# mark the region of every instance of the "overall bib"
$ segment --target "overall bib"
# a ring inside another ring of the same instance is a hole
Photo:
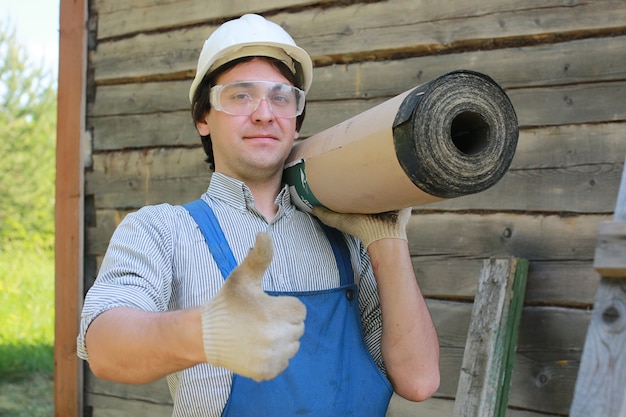
[[[311,416],[320,417],[355,416],[360,417],[385,416],[393,390],[389,381],[374,362],[365,344],[362,331],[357,292],[348,249],[341,233],[320,223],[330,241],[340,274],[341,283],[339,287],[321,291],[299,292],[267,292],[271,295],[288,295],[297,297],[304,303],[307,309],[304,334],[300,340],[300,348],[285,371],[272,380],[260,382],[235,374],[232,381],[230,397],[222,413],[222,417],[265,416],[275,417],[292,416]],[[190,213],[202,231],[213,256],[225,280],[236,266],[236,262],[212,209],[201,199],[184,206]]]

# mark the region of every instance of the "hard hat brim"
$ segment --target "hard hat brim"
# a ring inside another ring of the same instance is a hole
[[[193,81],[190,88],[189,95],[190,102],[193,102],[193,97],[198,86],[207,74],[211,73],[223,65],[236,59],[244,57],[257,56],[262,56],[274,58],[282,61],[293,71],[295,75],[301,79],[302,84],[301,88],[307,93],[312,83],[312,75],[313,66],[312,61],[308,53],[303,49],[297,46],[283,43],[261,41],[263,42],[250,42],[233,45],[224,49],[217,54],[213,56],[213,59],[202,67],[198,67]],[[286,55],[294,62],[285,62]],[[299,67],[294,64],[299,64]]]

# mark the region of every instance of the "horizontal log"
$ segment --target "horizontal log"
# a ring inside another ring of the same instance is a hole
[[[600,277],[593,268],[591,262],[563,261],[556,261],[544,262],[536,261],[529,264],[528,280],[525,297],[526,304],[541,305],[556,305],[582,307],[591,307]],[[422,292],[426,297],[434,298],[472,301],[476,292],[477,281],[482,265],[483,259],[460,259],[456,258],[438,259],[431,259],[427,257],[413,256],[413,266]]]
[[[88,392],[100,396],[107,396],[125,398],[140,401],[144,401],[160,405],[171,405],[173,403],[167,383],[166,378],[163,378],[151,383],[145,384],[121,384],[110,381],[100,379],[94,376],[89,370],[85,376],[85,387]]]
[[[387,98],[429,81],[449,71],[461,68],[486,73],[505,89],[512,89],[617,80],[626,78],[626,71],[622,58],[626,53],[626,36],[608,38],[604,37],[578,40],[547,45],[466,52],[445,55],[425,56],[380,62],[371,61],[314,68],[314,81],[306,101],[345,100]],[[160,112],[189,111],[188,90],[192,80],[173,80],[169,81],[107,85],[96,86],[97,100],[88,110],[89,117],[125,115]]]
[[[584,165],[621,164],[623,160],[622,155],[626,154],[626,143],[621,136],[626,127],[626,123],[597,124],[569,125],[527,129],[521,130],[515,156],[511,164],[510,170],[546,169],[575,167]],[[190,120],[189,113],[175,117],[170,114],[143,115],[113,118],[95,118],[94,151],[99,152],[131,148],[165,146],[200,146],[200,139]],[[195,153],[204,154],[199,148]],[[115,170],[112,175],[118,175]]]
[[[508,92],[517,113],[519,123],[522,128],[576,124],[613,122],[626,120],[626,110],[621,104],[622,98],[626,93],[626,82],[615,82],[547,88],[516,89]],[[89,118],[88,123],[93,132],[94,150],[109,150],[148,146],[169,146],[199,144],[199,137],[193,124],[189,110],[173,112],[162,112]],[[308,104],[306,117],[300,133],[304,138],[340,123],[384,101],[380,98],[372,100],[356,100],[312,102]],[[617,140],[615,146],[623,146]]]
[[[102,151],[161,146],[167,147],[180,146],[200,146],[200,137],[194,125],[189,110],[171,113],[157,113],[96,118],[90,119],[89,124],[93,134],[94,151]]]
[[[528,259],[532,261],[545,260],[592,260],[595,247],[598,224],[609,217],[604,215],[591,215],[564,217],[557,215],[532,215],[503,213],[483,214],[466,213],[462,214],[448,213],[425,213],[411,217],[408,227],[409,246],[412,254],[432,257],[436,259],[510,256]]]
[[[428,209],[469,210],[479,207],[490,208],[501,210],[515,210],[526,211],[535,210],[561,212],[600,213],[611,213],[610,201],[618,186],[622,169],[622,164],[600,164],[596,165],[585,165],[556,169],[511,169],[496,185],[482,192],[423,206]]]
[[[485,8],[458,2],[448,2],[440,7],[425,7],[421,0],[395,2],[392,8],[385,2],[378,2],[326,9],[305,9],[298,13],[282,13],[270,18],[287,29],[299,45],[309,52],[317,64],[324,65],[353,61],[389,59],[399,55],[406,56],[430,55],[434,52],[464,50],[492,49],[496,46],[510,43],[519,46],[538,43],[541,39],[562,37],[566,34],[575,37],[600,31],[621,30],[626,19],[626,5],[620,0],[606,0],[577,4],[559,0],[526,2],[521,0],[484,2]],[[167,74],[192,74],[203,42],[216,26],[206,25],[123,37],[118,40],[100,41],[91,55],[97,84],[116,80],[160,78]]]
[[[171,417],[173,409],[171,405],[157,404],[148,402],[116,397],[91,394],[86,394],[86,405],[92,408],[91,417]]]
[[[251,2],[247,0],[230,0],[226,2],[212,2],[209,8],[205,2],[199,1],[185,1],[182,5],[180,0],[158,1],[160,2],[134,0],[131,6],[128,1],[118,0],[95,0],[93,8],[98,14],[98,39],[105,39],[110,37],[123,36],[140,32],[160,30],[164,27],[173,27],[196,24],[203,22],[222,19],[226,17],[234,17],[247,13],[262,13],[276,9],[297,8],[309,5],[322,3],[331,4],[340,2],[324,0],[266,0],[262,2]]]
[[[319,67],[314,69],[314,82],[306,98],[312,101],[329,99],[340,100],[359,98],[363,99],[392,96],[433,79],[440,75],[455,69],[466,69],[481,72],[488,75],[506,90],[523,88],[615,80],[623,79],[626,72],[621,58],[626,52],[626,36],[609,38],[603,37],[576,40],[546,45],[538,45],[490,50],[484,50],[425,56],[384,61],[367,61],[348,64]],[[601,67],[595,64],[602,61]]]
[[[446,398],[433,397],[423,402],[411,402],[406,400],[399,396],[394,395],[391,400],[386,417],[449,417],[453,414],[454,400]],[[506,415],[508,417],[553,417],[553,414],[547,414],[524,410],[520,410],[509,408]]]
[[[555,0],[541,2],[537,0],[528,1],[518,0],[499,1],[489,0],[471,4],[460,1],[443,2],[436,5],[419,0],[396,2],[392,8],[386,2],[377,2],[367,5],[356,5],[340,9],[313,10],[306,13],[277,15],[272,18],[288,29],[297,42],[311,54],[317,62],[328,64],[356,55],[376,59],[387,53],[396,53],[408,51],[421,54],[430,54],[456,48],[473,49],[489,49],[509,40],[515,40],[516,45],[523,45],[525,40],[533,43],[557,35],[604,31],[613,27],[622,28],[626,7],[618,1],[608,0],[584,4]],[[607,9],[612,11],[611,15],[606,14]]]

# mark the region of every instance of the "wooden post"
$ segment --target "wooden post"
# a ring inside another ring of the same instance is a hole
[[[525,291],[528,266],[528,260],[512,258],[510,259],[491,259],[484,262],[475,297],[455,402],[454,417],[486,417],[505,416],[506,412],[519,326]]]
[[[602,277],[597,291],[592,318],[588,330],[569,417],[587,417],[591,416],[614,417],[626,417],[626,170],[622,175],[614,217],[614,221],[601,223],[595,255],[594,267]]]
[[[56,185],[55,220],[55,310],[54,389],[55,417],[77,417],[82,415],[82,363],[76,355],[76,339],[83,292],[83,161],[81,137],[85,129],[86,28],[87,14],[86,0],[60,0],[59,68],[57,114]]]

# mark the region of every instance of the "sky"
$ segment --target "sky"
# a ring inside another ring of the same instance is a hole
[[[10,27],[15,29],[18,42],[27,49],[29,59],[37,64],[41,62],[46,68],[51,70],[54,74],[58,74],[58,62],[59,14],[59,0],[0,0],[0,20],[4,29],[7,21],[11,22]]]

